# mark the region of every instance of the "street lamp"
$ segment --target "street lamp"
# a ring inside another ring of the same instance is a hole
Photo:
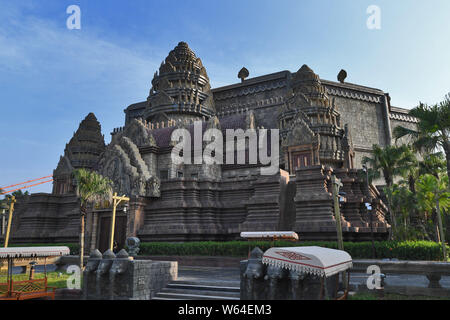
[[[334,175],[331,176],[332,188],[332,192],[334,200],[334,205],[336,225],[337,230],[338,248],[340,250],[344,250],[343,239],[341,219],[340,208],[340,203],[345,202],[345,198],[346,192],[339,192],[339,190],[343,185],[340,179],[339,179]],[[347,284],[347,276],[345,272],[342,272],[342,281],[344,285],[345,289],[348,289]]]
[[[340,179],[339,179],[334,175],[333,174],[331,178],[332,184],[332,189],[334,201],[335,216],[336,224],[337,231],[338,245],[339,250],[343,250],[343,241],[342,228],[341,221],[339,198],[339,188],[343,186],[343,185]]]
[[[371,235],[372,249],[372,258],[374,259],[376,256],[376,251],[374,243],[373,223],[373,214],[372,207],[370,203],[365,203],[366,208],[369,214],[370,222]]]
[[[344,192],[339,192],[339,200],[340,204],[342,204],[346,202],[346,193]]]
[[[14,210],[14,204],[16,201],[15,196],[7,196],[7,197],[9,204],[9,213],[7,227],[6,234],[4,242],[4,247],[7,248],[8,246],[10,231],[12,219],[12,215]]]
[[[116,209],[120,202],[125,201],[127,202],[131,199],[124,195],[120,197],[116,195],[118,194],[116,193],[115,192],[112,198],[113,198],[113,212],[111,224],[111,231],[110,246],[110,250],[113,251],[114,237],[115,221],[116,213]],[[126,203],[124,207],[124,211],[125,213],[127,209],[126,208],[128,204]]]
[[[30,267],[29,280],[33,280],[35,271],[35,266],[36,268],[37,262],[35,261],[33,261],[29,263]]]
[[[5,235],[6,219],[6,213],[5,213],[8,208],[9,210],[9,206],[6,203],[6,201],[2,201],[0,204],[1,218],[2,219],[1,222],[2,227],[1,228],[1,234],[2,236]]]
[[[374,243],[373,224],[373,215],[372,208],[371,204],[366,202],[365,205],[369,214],[370,222],[371,235],[372,247],[372,258],[375,258],[376,254],[376,251]],[[369,174],[368,169],[366,165],[363,165],[363,171],[364,171],[366,175],[367,191],[369,197],[370,195],[369,176]]]
[[[364,171],[366,175],[367,190],[368,194],[370,192],[369,185],[369,174],[368,169],[366,165],[363,165],[363,171]]]

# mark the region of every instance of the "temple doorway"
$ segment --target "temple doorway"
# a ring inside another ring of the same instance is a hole
[[[111,216],[104,216],[100,217],[99,236],[99,248],[100,252],[104,252],[108,249],[110,244],[111,220]],[[126,216],[116,216],[115,228],[114,237],[114,242],[116,245],[114,249],[115,253],[124,248],[126,239],[126,225],[127,221]]]

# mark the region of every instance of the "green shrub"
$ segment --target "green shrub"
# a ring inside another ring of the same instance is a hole
[[[205,242],[188,242],[180,243],[158,242],[149,242],[141,243],[139,255],[183,255],[246,257],[249,250],[257,246],[264,251],[273,246],[279,247],[302,246],[318,246],[337,249],[337,242],[331,242],[321,241],[301,242],[279,241],[274,242],[266,241],[236,241],[220,242],[209,241]],[[396,258],[400,260],[442,260],[442,249],[439,243],[427,241],[405,241],[401,242],[389,241],[383,241],[381,242],[375,242],[375,246],[377,255],[376,259],[391,258]],[[351,255],[353,259],[368,259],[372,258],[372,242],[344,242],[344,250]]]
[[[337,242],[329,241],[308,241],[302,242],[278,241],[274,242],[266,241],[230,241],[224,242],[206,241],[204,242],[186,242],[182,243],[166,242],[143,242],[140,246],[140,255],[160,255],[185,256],[189,255],[194,256],[212,256],[247,257],[249,250],[257,246],[264,251],[273,246],[281,247],[300,246],[319,246],[328,248],[337,249]],[[376,241],[375,246],[377,255],[376,259],[392,258],[396,258],[400,260],[429,260],[433,261],[442,260],[442,249],[441,245],[435,242],[427,241]],[[353,259],[368,259],[372,258],[372,246],[371,242],[344,242],[344,250],[351,255]],[[79,253],[79,244],[75,243],[50,243],[48,244],[12,244],[11,247],[25,246],[68,246],[70,249],[70,254],[75,255]],[[450,253],[450,246],[448,250]]]

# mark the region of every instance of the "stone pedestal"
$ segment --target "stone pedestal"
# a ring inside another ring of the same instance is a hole
[[[116,257],[109,249],[101,256],[98,250],[94,250],[91,254],[84,272],[83,298],[89,300],[149,300],[171,281],[176,280],[178,272],[178,266],[177,262],[172,262],[145,260],[135,260],[129,256],[125,250],[121,250]]]
[[[309,300],[332,299],[337,298],[338,274],[327,278],[322,278],[317,276],[300,274],[296,272],[272,266],[265,266],[262,262],[263,253],[259,248],[255,248],[252,252],[248,260],[241,261],[240,268],[240,274],[241,282],[240,286],[241,300]]]

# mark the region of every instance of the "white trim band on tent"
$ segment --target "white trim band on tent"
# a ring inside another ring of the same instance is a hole
[[[266,251],[263,256],[262,261],[265,264],[297,271],[296,272],[328,277],[346,270],[352,267],[352,258],[346,251],[325,248],[314,246],[310,247],[299,247],[271,248]]]
[[[56,246],[54,247],[18,247],[4,248],[0,248],[0,258],[18,258],[39,257],[52,257],[70,255],[70,249],[65,246]]]
[[[294,239],[298,240],[299,239],[298,234],[292,231],[270,231],[268,232],[241,232],[240,236],[243,238],[259,238],[257,239],[266,238],[272,238],[277,237],[290,239]]]

